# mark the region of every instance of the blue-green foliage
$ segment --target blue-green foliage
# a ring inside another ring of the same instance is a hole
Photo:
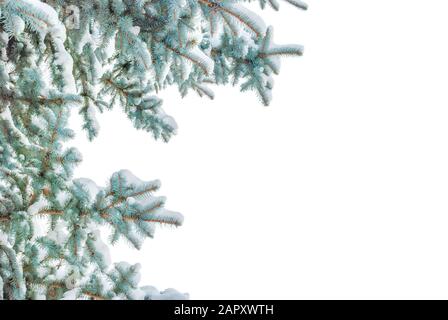
[[[209,85],[239,84],[242,91],[254,90],[266,106],[271,101],[272,75],[279,73],[279,55],[302,55],[302,47],[294,45],[274,46],[272,28],[265,26],[262,20],[238,1],[228,0],[97,0],[93,1],[75,0],[1,0],[0,6],[0,299],[179,299],[187,297],[171,289],[161,293],[152,287],[139,287],[139,265],[111,262],[107,246],[102,240],[100,230],[107,227],[110,232],[109,242],[113,244],[122,238],[139,250],[145,238],[154,236],[154,227],[159,224],[178,226],[182,224],[182,215],[164,208],[165,198],[152,195],[160,188],[160,181],[142,181],[126,170],[114,173],[104,188],[87,179],[73,179],[73,170],[82,159],[77,149],[65,147],[63,143],[73,138],[74,132],[66,126],[73,108],[81,114],[89,140],[100,134],[96,114],[119,106],[136,127],[166,141],[176,132],[177,126],[173,118],[164,113],[158,92],[171,85],[177,86],[182,96],[193,90],[201,96],[215,97]],[[258,0],[263,9],[267,4],[278,10],[277,0]],[[299,8],[306,9],[306,5],[297,0],[284,0]]]

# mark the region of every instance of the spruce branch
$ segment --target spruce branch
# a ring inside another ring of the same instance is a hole
[[[187,1],[180,6],[175,0],[141,1],[115,0],[88,1],[74,0],[43,1],[37,0],[0,0],[0,299],[89,299],[100,300],[123,299],[187,299],[187,295],[171,290],[161,292],[152,287],[139,285],[140,266],[123,262],[113,263],[107,246],[102,239],[101,230],[104,225],[111,231],[109,241],[113,245],[122,238],[139,250],[146,238],[152,238],[159,225],[179,227],[183,222],[183,215],[165,208],[166,198],[154,195],[160,187],[160,181],[143,181],[127,170],[116,171],[110,178],[107,186],[102,187],[85,178],[73,179],[74,170],[82,157],[76,149],[65,144],[75,136],[68,126],[69,112],[77,107],[90,140],[101,132],[95,113],[120,106],[135,128],[149,132],[157,139],[168,141],[177,131],[177,124],[162,108],[163,102],[156,94],[170,86],[177,87],[182,97],[192,90],[202,97],[214,98],[213,85],[239,84],[241,91],[254,91],[264,105],[271,103],[273,75],[279,73],[281,56],[301,56],[304,50],[298,45],[274,45],[272,27],[267,28],[261,18],[243,6],[240,0],[205,0]],[[278,0],[259,0],[262,9],[268,4],[278,10]],[[298,0],[285,0],[298,8],[306,9],[306,5]],[[70,8],[78,9],[74,16],[67,17]],[[71,18],[78,19],[78,27],[71,25]]]
[[[42,161],[42,166],[41,170],[39,174],[42,177],[44,177],[48,170],[50,165],[50,157],[52,154],[54,145],[58,136],[58,132],[63,112],[63,109],[60,109],[57,114],[56,122],[55,122],[50,138],[49,142],[49,146],[44,154]]]
[[[199,50],[194,51],[196,52],[192,52],[182,48],[174,48],[168,45],[164,42],[162,41],[158,41],[161,42],[165,47],[165,48],[185,59],[191,62],[201,68],[205,75],[210,75],[213,71],[213,63],[210,63],[210,61],[207,56]]]
[[[302,1],[298,0],[283,0],[294,6],[298,8],[303,10],[307,10],[308,9],[308,5]]]

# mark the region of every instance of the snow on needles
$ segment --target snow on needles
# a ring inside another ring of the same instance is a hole
[[[73,75],[73,60],[71,56],[67,51],[64,45],[66,38],[66,30],[64,25],[59,19],[57,12],[49,5],[37,0],[9,0],[5,5],[6,7],[11,6],[16,9],[27,24],[33,29],[40,34],[41,39],[44,39],[47,34],[50,34],[56,51],[54,62],[61,67],[64,86],[66,93],[76,93],[76,87]]]

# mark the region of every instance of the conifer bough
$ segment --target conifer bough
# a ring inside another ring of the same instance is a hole
[[[184,299],[188,296],[171,289],[161,292],[152,287],[139,287],[139,264],[111,263],[107,245],[102,241],[100,230],[109,227],[111,245],[123,237],[139,250],[144,239],[153,236],[156,225],[181,226],[183,215],[164,209],[165,198],[153,195],[160,187],[159,181],[142,181],[126,170],[113,173],[107,186],[101,188],[89,179],[73,179],[73,169],[82,159],[76,148],[64,148],[64,142],[73,138],[74,133],[67,125],[70,112],[74,109],[82,115],[83,127],[91,140],[98,135],[99,129],[96,114],[119,105],[136,128],[149,132],[157,139],[168,140],[178,129],[175,120],[165,113],[157,93],[170,85],[176,85],[183,97],[191,90],[202,96],[215,97],[209,85],[240,84],[241,91],[254,90],[266,106],[271,101],[272,75],[279,73],[279,56],[302,55],[303,47],[295,45],[274,45],[272,27],[266,27],[261,18],[243,6],[242,1],[221,0],[66,0],[0,0],[0,299]],[[263,9],[268,4],[277,10],[279,6],[277,0],[258,0]],[[294,0],[284,0],[298,8],[307,9],[303,2]]]

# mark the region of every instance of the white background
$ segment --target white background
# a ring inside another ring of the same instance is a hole
[[[102,115],[100,137],[90,144],[83,133],[78,135],[76,142],[85,159],[75,175],[88,177],[103,185],[114,171],[127,168],[143,179],[162,179],[162,188],[159,194],[168,196],[167,208],[184,213],[186,220],[181,229],[159,228],[155,240],[148,240],[140,253],[121,243],[113,252],[113,259],[142,263],[143,283],[163,288],[172,287],[190,294],[193,299],[433,298],[448,298],[448,2],[444,0],[415,1],[411,0],[309,0],[310,10],[302,13],[282,0],[280,13],[270,9],[261,13],[267,24],[275,25],[275,42],[305,44],[305,57],[284,59],[281,74],[276,79],[273,104],[268,108],[262,107],[253,93],[241,93],[235,88],[217,88],[215,101],[200,99],[192,94],[182,100],[174,89],[163,93],[165,111],[175,117],[179,125],[179,134],[169,143],[156,142],[146,133],[136,131],[119,110]],[[72,128],[79,129],[79,119],[75,117]]]

